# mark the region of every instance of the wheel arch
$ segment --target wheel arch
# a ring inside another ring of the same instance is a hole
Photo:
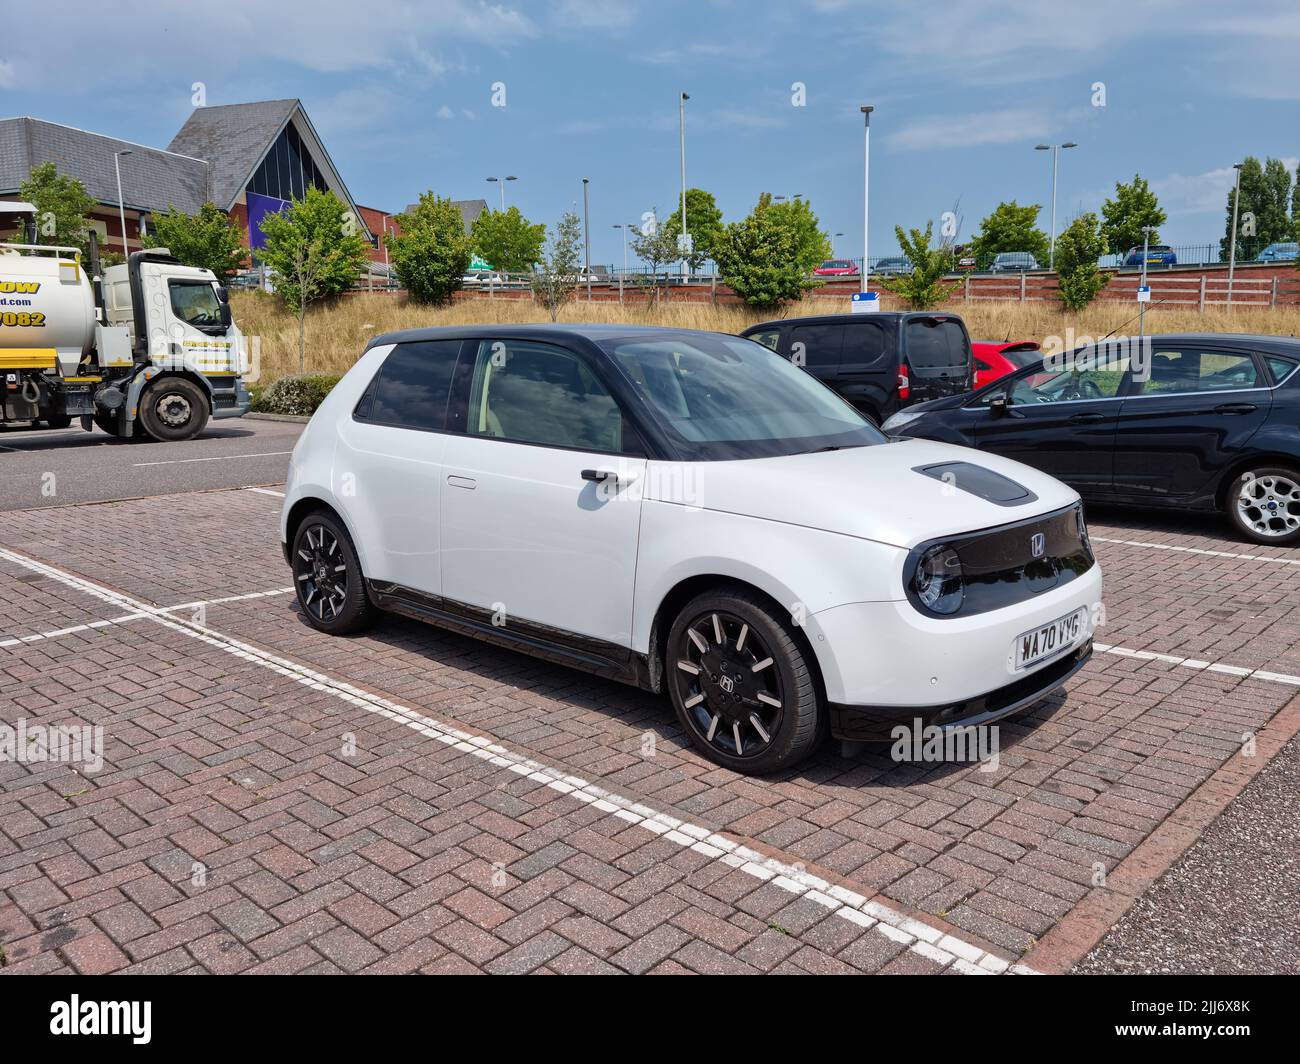
[[[288,512],[285,522],[285,531],[284,550],[287,562],[299,528],[309,514],[318,510],[325,511],[342,526],[355,545],[355,537],[345,517],[328,500],[315,496],[304,496],[293,503]]]
[[[701,573],[684,578],[668,590],[656,608],[650,630],[647,658],[647,673],[650,689],[656,693],[662,693],[668,634],[674,621],[685,605],[699,595],[709,591],[742,591],[756,595],[769,605],[777,617],[790,616],[790,610],[768,591],[743,579],[718,573]],[[803,625],[792,623],[792,635],[807,659],[820,699],[825,702],[825,690],[821,663]]]

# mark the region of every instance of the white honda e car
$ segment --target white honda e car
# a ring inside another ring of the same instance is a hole
[[[406,331],[377,338],[319,408],[294,449],[280,531],[304,616],[324,633],[356,633],[383,611],[392,611],[667,695],[692,742],[714,761],[742,772],[766,772],[793,765],[827,732],[845,740],[885,739],[896,724],[949,727],[982,724],[1028,708],[1065,683],[1088,659],[1103,586],[1075,492],[1049,476],[1002,457],[922,440],[891,440],[815,379],[756,342],[725,335],[633,326],[482,326]]]

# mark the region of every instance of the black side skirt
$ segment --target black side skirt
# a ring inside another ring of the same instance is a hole
[[[430,595],[401,585],[380,581],[366,580],[369,597],[377,607],[538,658],[654,692],[646,656],[615,644],[529,621],[507,617],[504,623],[494,623],[494,611],[439,596]]]

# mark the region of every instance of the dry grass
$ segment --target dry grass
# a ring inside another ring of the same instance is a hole
[[[354,363],[370,337],[386,332],[413,327],[489,323],[530,323],[550,320],[544,310],[525,299],[465,299],[443,308],[423,307],[396,296],[359,294],[310,310],[307,319],[307,372],[343,373]],[[965,304],[955,301],[945,308],[962,315],[973,338],[1033,339],[1046,344],[1052,336],[1068,340],[1131,333],[1136,329],[1136,307],[1132,303],[1099,301],[1080,314],[1063,313],[1057,303],[994,301]],[[736,333],[766,317],[739,306],[668,302],[659,306],[579,301],[564,308],[560,321],[643,324]],[[260,380],[264,382],[297,372],[297,323],[274,296],[258,291],[231,294],[235,319],[248,337],[260,337]],[[1147,315],[1147,332],[1157,334],[1183,331],[1246,332],[1282,335],[1300,335],[1300,308],[1208,310],[1154,308]],[[783,316],[832,313],[847,309],[846,301],[815,297],[789,307]]]

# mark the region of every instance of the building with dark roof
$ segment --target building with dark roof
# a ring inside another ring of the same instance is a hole
[[[78,179],[99,205],[90,218],[104,245],[115,251],[139,249],[141,226],[148,228],[150,217],[171,207],[191,214],[210,201],[240,222],[254,250],[261,245],[260,218],[281,209],[311,186],[334,193],[357,217],[361,230],[377,244],[377,237],[358,208],[299,100],[291,99],[196,108],[166,149],[154,148],[30,117],[0,119],[0,199],[13,199],[34,168],[52,161],[61,174]],[[121,201],[127,215],[125,241],[120,222],[115,157],[121,170]],[[374,256],[382,261],[382,248]]]

